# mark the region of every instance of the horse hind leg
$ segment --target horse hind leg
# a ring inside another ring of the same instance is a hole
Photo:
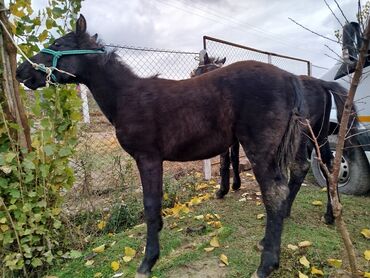
[[[241,185],[241,181],[239,173],[239,150],[240,148],[239,141],[238,141],[234,143],[231,148],[231,156],[230,154],[233,171],[233,180],[232,189],[235,190],[239,190]]]
[[[289,194],[289,189],[286,182],[287,181],[285,175],[280,170],[279,166],[274,162],[270,163],[270,167],[266,167],[266,170],[257,169],[260,167],[264,168],[266,162],[260,161],[259,166],[254,169],[254,172],[257,180],[260,185],[262,196],[266,211],[267,217],[266,222],[265,235],[261,243],[263,244],[263,248],[261,256],[261,263],[253,277],[264,278],[269,276],[271,272],[279,267],[281,238],[283,226],[283,222],[286,210],[287,199]]]
[[[333,209],[330,196],[329,189],[329,184],[328,179],[325,173],[326,172],[322,170],[326,179],[327,187],[327,204],[326,211],[324,215],[324,219],[326,224],[330,224],[328,225],[334,224],[335,220],[334,214],[333,213]],[[330,172],[332,169],[332,159],[333,157],[330,148],[329,144],[326,139],[325,142],[320,149],[320,151],[321,157],[323,162],[329,170]],[[338,190],[338,186],[337,189],[335,190]]]
[[[226,152],[220,155],[220,169],[221,181],[220,188],[216,193],[216,198],[221,199],[229,192],[230,186],[230,157],[229,150],[226,151]]]
[[[289,195],[287,199],[287,203],[286,212],[284,217],[286,218],[290,216],[293,203],[309,170],[310,165],[307,159],[307,142],[302,140],[297,151],[296,158],[294,162],[292,162],[289,168],[290,172],[289,183],[288,182],[289,191]]]

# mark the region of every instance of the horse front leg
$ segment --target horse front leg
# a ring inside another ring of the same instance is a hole
[[[158,259],[160,254],[159,235],[163,225],[163,222],[161,214],[163,189],[162,191],[163,177],[163,168],[162,159],[150,157],[142,156],[136,160],[140,175],[143,189],[145,218],[147,226],[147,239],[144,259],[137,271],[136,278],[149,277],[152,268]]]
[[[283,221],[286,210],[286,203],[289,193],[289,189],[286,183],[286,178],[281,173],[273,174],[274,170],[269,172],[265,172],[262,177],[256,172],[257,181],[260,183],[262,195],[266,210],[267,215],[266,220],[265,236],[261,242],[263,246],[260,265],[257,270],[252,276],[254,278],[264,278],[269,276],[271,272],[279,267],[281,238],[283,227]]]
[[[216,193],[216,198],[221,199],[229,192],[230,186],[230,159],[229,150],[226,151],[226,152],[220,155],[220,171],[221,179],[220,188]]]
[[[230,154],[233,171],[233,181],[232,188],[233,190],[237,190],[240,189],[241,183],[241,181],[239,173],[239,150],[240,148],[239,141],[238,141],[232,145],[231,150],[231,156]]]

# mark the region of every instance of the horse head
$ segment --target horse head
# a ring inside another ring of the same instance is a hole
[[[209,57],[207,53],[204,49],[200,52],[200,56],[199,63],[198,67],[191,72],[190,77],[192,78],[222,67],[226,61],[226,56],[222,59],[218,58]]]
[[[38,88],[46,86],[49,81],[62,84],[73,83],[77,83],[81,82],[81,74],[85,71],[85,67],[89,64],[89,59],[95,54],[105,53],[102,46],[97,41],[97,35],[91,36],[86,32],[86,21],[82,14],[77,21],[75,30],[57,39],[48,47],[42,50],[27,61],[18,66],[16,73],[17,80],[29,88],[34,90]]]

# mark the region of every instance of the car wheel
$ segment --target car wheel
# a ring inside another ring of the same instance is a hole
[[[344,151],[342,156],[340,169],[339,178],[338,188],[340,193],[355,195],[362,195],[367,193],[370,189],[370,167],[367,158],[365,154],[361,148],[349,148]],[[315,180],[318,185],[322,187],[326,187],[326,180],[320,168],[319,162],[315,159],[316,155],[315,149],[313,150],[311,156],[311,167]],[[330,135],[328,139],[333,155],[335,155],[335,148],[337,141],[337,135]]]

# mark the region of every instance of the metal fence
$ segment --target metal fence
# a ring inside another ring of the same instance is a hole
[[[130,172],[136,171],[132,159],[121,149],[115,136],[115,130],[102,113],[86,87],[80,84],[80,92],[83,103],[83,122],[80,127],[79,141],[76,150],[75,155],[71,162],[76,178],[74,186],[67,196],[66,208],[72,216],[81,211],[91,210],[97,207],[102,208],[111,206],[112,202],[112,198],[118,197],[121,193],[123,188],[130,188]],[[115,50],[117,54],[121,57],[123,62],[127,65],[140,77],[148,77],[157,75],[161,78],[176,79],[182,79],[189,78],[191,72],[198,64],[197,58],[200,54],[193,52],[174,51],[126,46],[118,46],[106,45],[107,50]],[[83,194],[83,202],[77,202],[81,199],[81,194]]]
[[[129,156],[122,151],[116,139],[114,129],[102,114],[99,108],[86,88],[80,85],[80,91],[83,102],[83,111],[84,119],[80,129],[80,135],[76,153],[71,163],[75,171],[76,182],[68,197],[74,199],[73,204],[79,204],[75,208],[67,203],[68,209],[72,214],[90,207],[110,207],[112,194],[119,195],[124,187],[129,187],[130,179],[127,173],[133,169],[133,162]],[[126,64],[140,77],[148,77],[157,75],[161,78],[176,79],[182,79],[189,78],[190,72],[198,66],[199,53],[192,52],[172,51],[137,47],[108,45],[107,48],[115,50]],[[243,60],[254,60],[272,63],[282,68],[297,74],[310,74],[310,65],[308,61],[261,51],[247,47],[209,37],[204,37],[204,46],[211,56],[227,57],[227,63]],[[78,202],[81,193],[86,193],[84,198],[91,196],[94,201]],[[203,165],[198,163],[198,170]],[[105,192],[109,192],[110,196]]]
[[[230,64],[238,61],[247,60],[253,60],[268,63],[275,65],[280,68],[298,75],[311,75],[311,64],[309,61],[301,59],[274,53],[262,51],[257,49],[214,38],[207,36],[203,36],[203,48],[207,50],[208,55],[215,57],[226,57],[226,64]]]

